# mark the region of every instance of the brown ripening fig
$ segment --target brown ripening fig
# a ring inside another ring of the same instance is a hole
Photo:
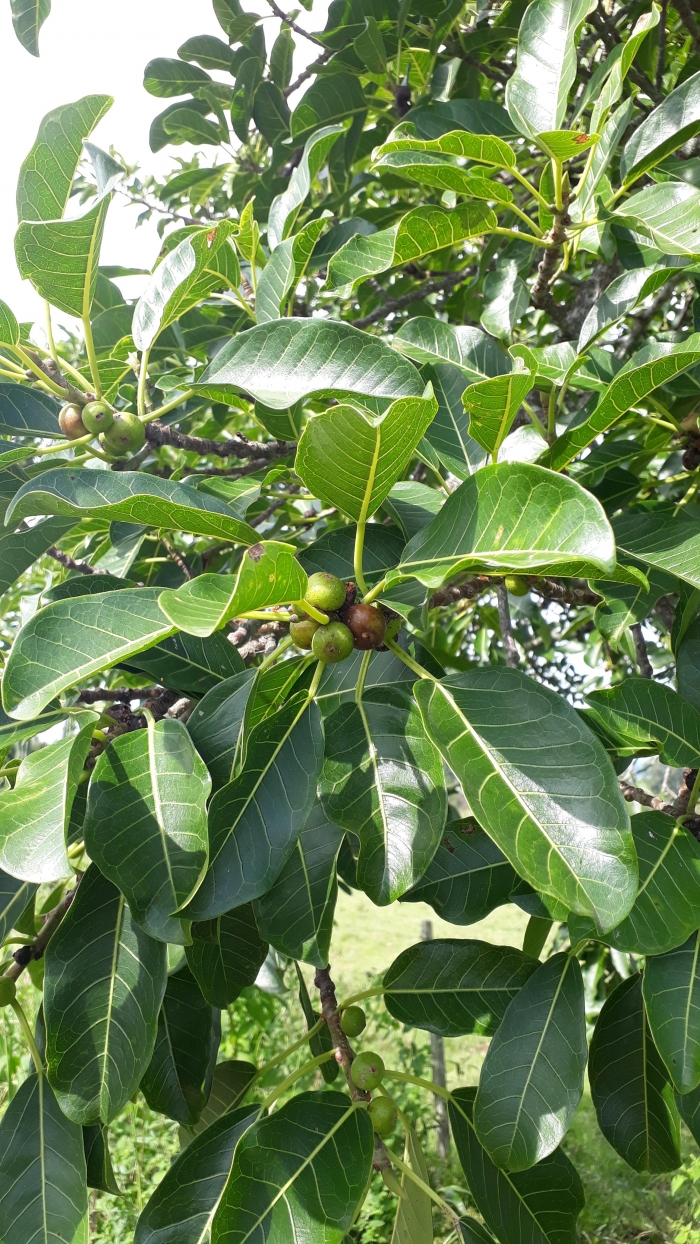
[[[354,604],[342,612],[343,621],[352,633],[355,649],[368,650],[379,647],[384,641],[386,630],[386,623],[383,613],[374,605]]]
[[[58,417],[59,426],[63,434],[69,439],[78,439],[84,436],[88,435],[89,429],[83,424],[81,409],[76,405],[68,402],[61,410]]]

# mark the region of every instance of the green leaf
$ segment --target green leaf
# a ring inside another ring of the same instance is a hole
[[[694,587],[700,588],[700,520],[692,511],[685,507],[677,512],[672,508],[657,508],[649,512],[637,509],[625,512],[614,520],[614,530],[617,544],[621,551],[668,572],[689,583]]]
[[[196,749],[206,765],[210,775],[213,793],[232,780],[238,755],[240,734],[246,709],[256,678],[256,671],[248,668],[212,688],[198,704],[188,719],[187,726]]]
[[[104,1124],[99,1123],[82,1129],[87,1175],[87,1187],[106,1192],[115,1195],[122,1195],[115,1177],[108,1145],[108,1131]]]
[[[700,952],[700,932],[695,931],[684,945],[668,953],[648,958],[643,981],[643,995],[649,1024],[655,1045],[665,1064],[670,1078],[677,1092],[684,1095],[700,1086],[700,974],[698,967]]]
[[[51,396],[19,384],[4,383],[0,385],[0,430],[4,435],[19,436],[29,435],[48,436],[58,439],[61,435],[58,420],[61,405]]]
[[[200,1244],[209,1237],[209,1232],[231,1169],[235,1149],[241,1138],[257,1119],[260,1108],[248,1104],[223,1115],[193,1141],[175,1160],[141,1212],[134,1237],[134,1244]]]
[[[676,1169],[680,1164],[680,1122],[665,1067],[654,1045],[645,1015],[641,975],[635,974],[620,983],[606,1001],[598,1017],[590,1048],[589,1075],[592,1097],[601,1131],[610,1144],[634,1170],[658,1173]]]
[[[204,116],[192,106],[176,106],[163,113],[162,128],[174,144],[191,143],[195,145],[210,145],[218,147],[229,137],[221,126],[206,120]]]
[[[219,1026],[211,1007],[205,1000],[189,968],[187,964],[169,976],[157,1024],[157,1035],[152,1057],[143,1074],[140,1087],[149,1106],[154,1110],[184,1124],[196,1123],[207,1101],[219,1039]]]
[[[256,91],[253,106],[253,119],[256,127],[271,146],[288,134],[291,118],[291,114],[282,90],[272,81],[266,80],[261,82]]]
[[[152,95],[163,98],[168,98],[186,95],[192,93],[204,84],[212,81],[211,76],[203,70],[180,59],[166,58],[155,58],[149,62],[144,71],[144,88]]]
[[[661,265],[655,265],[650,267],[633,269],[624,273],[613,281],[596,301],[586,317],[580,331],[577,347],[579,353],[592,343],[606,330],[611,327],[662,286],[672,274],[673,270]]]
[[[614,647],[620,645],[627,628],[649,616],[657,600],[666,593],[675,591],[677,585],[675,579],[661,572],[648,570],[649,591],[640,586],[592,581],[590,586],[605,598],[595,609],[594,622],[601,635]]]
[[[158,1013],[166,983],[167,962],[165,945],[150,938],[132,921],[124,897],[92,864],[83,878],[69,910],[50,943],[46,956],[44,1003],[46,1021],[48,1077],[63,1112],[78,1124],[109,1123],[130,1100],[148,1064],[154,1047]]]
[[[293,112],[291,119],[291,131],[295,146],[299,146],[321,127],[328,127],[346,119],[364,113],[367,108],[367,102],[359,80],[354,74],[335,73],[330,76],[319,79],[310,86]]]
[[[306,693],[302,692],[252,730],[248,740],[244,767],[233,780],[214,795],[209,808],[210,864],[203,883],[183,915],[196,920],[210,919],[259,897],[267,891],[290,855],[315,801],[317,782],[323,758],[323,742],[320,713],[316,704],[309,704]]]
[[[432,385],[438,408],[435,416],[426,433],[426,438],[437,453],[441,463],[461,480],[487,464],[486,452],[469,434],[469,416],[465,410],[462,397],[467,381],[461,369],[446,363],[426,364],[422,369],[423,378]]]
[[[544,131],[560,130],[566,114],[569,92],[576,78],[577,60],[576,48],[578,29],[594,5],[592,0],[535,0],[526,10],[519,30],[517,64],[515,71],[508,81],[506,91],[506,107],[513,122],[526,138],[534,139]]]
[[[404,1172],[401,1179],[402,1196],[398,1201],[391,1239],[391,1244],[433,1244],[432,1202],[430,1197],[412,1180]],[[408,1127],[405,1136],[404,1161],[425,1184],[430,1185],[430,1177],[425,1157],[413,1128]]]
[[[426,735],[412,696],[399,688],[368,690],[360,703],[342,705],[325,723],[325,763],[318,788],[328,820],[358,835],[360,845],[357,869],[358,884],[377,905],[393,902],[421,878],[433,857],[444,828],[447,806],[442,761],[437,749]]]
[[[0,791],[0,867],[18,879],[38,883],[54,881],[71,875],[71,866],[66,853],[68,827],[72,807],[98,715],[90,710],[74,714],[78,732],[30,753],[25,758],[18,769],[14,788]]]
[[[243,662],[236,649],[227,639],[224,633],[214,635],[204,640],[181,633],[172,636],[146,651],[132,657],[124,667],[145,672],[153,676],[154,680],[171,689],[187,695],[202,696],[228,678],[243,671]]]
[[[105,95],[89,95],[73,103],[60,106],[46,114],[41,121],[34,145],[22,164],[17,186],[17,210],[19,221],[47,221],[60,219],[65,213],[78,165],[83,155],[83,142],[114,103],[112,97]]]
[[[605,936],[604,940],[617,949],[638,954],[656,955],[665,953],[681,945],[696,927],[700,905],[700,847],[693,836],[669,816],[655,811],[643,811],[630,819],[639,862],[639,889],[633,906],[627,918]],[[572,915],[568,921],[573,940],[598,936],[591,923]]]
[[[193,389],[217,400],[243,390],[274,410],[286,409],[313,393],[329,390],[336,392],[391,398],[422,396],[424,386],[416,369],[382,341],[346,324],[310,319],[295,320],[283,318],[240,334],[224,346]]]
[[[288,1239],[295,1235],[309,1244],[340,1244],[350,1227],[370,1176],[373,1150],[373,1134],[368,1114],[344,1095],[332,1091],[298,1094],[268,1118],[262,1118],[244,1134],[236,1149],[233,1168],[212,1226],[212,1244],[231,1244],[249,1237]],[[260,1178],[261,1168],[266,1172],[264,1182]]]
[[[0,872],[0,940],[4,940],[9,935],[38,888],[35,884],[19,880],[4,872]]]
[[[96,286],[98,265],[106,215],[115,186],[125,176],[125,169],[104,152],[86,142],[85,147],[93,163],[97,182],[97,195],[83,214],[77,218],[20,222],[15,237],[15,255],[18,269],[22,277],[31,281],[38,294],[60,310],[80,318],[89,317]]]
[[[700,131],[700,73],[695,73],[664,98],[659,106],[652,111],[635,130],[623,149],[620,165],[620,175],[624,185],[629,185]]]
[[[595,133],[588,135],[580,131],[564,130],[547,131],[537,134],[537,144],[544,153],[555,159],[563,162],[575,158],[599,141],[600,136]]]
[[[18,633],[8,659],[3,680],[3,706],[6,712],[21,720],[31,720],[62,691],[88,677],[132,656],[171,634],[176,628],[169,623],[158,607],[159,588],[143,589],[138,588],[58,601],[37,612]]]
[[[159,598],[160,609],[178,628],[196,636],[208,636],[221,627],[231,618],[265,607],[303,599],[308,577],[295,558],[296,549],[292,545],[270,541],[255,544],[244,554],[235,575],[203,574],[192,579],[176,590],[166,590]]]
[[[335,711],[341,704],[353,701],[363,655],[361,651],[355,650],[345,662],[327,666],[324,670],[319,688],[315,698],[325,718]],[[415,682],[415,676],[402,660],[391,653],[374,652],[369,665],[365,681],[365,690],[377,687],[407,686]]]
[[[311,189],[312,184],[318,173],[326,162],[329,154],[338,138],[345,131],[341,125],[328,125],[318,130],[307,138],[299,165],[293,170],[287,189],[273,199],[268,218],[268,244],[273,252],[292,230],[298,214]]]
[[[185,934],[175,912],[186,904],[202,878],[207,865],[208,847],[206,802],[212,784],[205,766],[192,745],[187,729],[180,721],[165,719],[155,723],[151,717],[145,730],[132,731],[113,740],[99,757],[91,777],[83,834],[89,856],[126,897],[133,918],[150,936],[166,942],[182,942]]]
[[[337,894],[336,862],[344,832],[328,820],[318,802],[312,810],[291,855],[268,891],[252,904],[260,933],[280,954],[322,968],[327,967]]]
[[[633,676],[614,686],[587,694],[586,699],[593,706],[596,716],[602,723],[607,732],[628,742],[638,750],[651,747],[658,751],[662,763],[677,767],[689,766],[696,769],[700,764],[700,710],[683,700],[682,696],[668,686],[649,679]]]
[[[203,35],[190,38],[178,48],[177,54],[180,59],[189,62],[194,62],[204,69],[220,70],[231,73],[234,69],[233,53],[230,46],[215,36],[209,35]]]
[[[676,652],[676,667],[677,685],[681,695],[696,708],[700,709],[700,619],[695,618],[687,627]],[[3,732],[0,726],[0,745],[3,737]]]
[[[332,291],[338,290],[342,296],[348,296],[357,285],[374,275],[413,261],[449,246],[492,232],[497,226],[497,217],[491,209],[477,201],[468,201],[450,210],[435,206],[418,207],[408,212],[399,223],[369,236],[356,234],[332,256],[328,266],[327,288]]]
[[[401,529],[407,540],[423,528],[440,509],[444,496],[439,490],[412,480],[402,480],[392,486],[391,490],[383,505],[384,510]]]
[[[603,931],[619,923],[631,909],[637,886],[636,860],[628,813],[612,767],[603,746],[564,699],[518,670],[480,668],[445,679],[443,683],[421,681],[413,688],[428,731],[457,777],[476,816],[516,869],[534,888],[565,903],[569,910],[592,917]]]
[[[487,274],[484,283],[484,305],[480,320],[483,327],[497,338],[510,340],[513,327],[525,313],[529,305],[529,290],[520,275],[520,267],[515,259],[500,258],[494,270]],[[515,241],[516,246],[522,245]]]
[[[441,938],[416,944],[401,953],[390,966],[383,979],[385,1005],[392,1016],[401,1022],[444,1036],[458,1036],[472,1032],[490,1036],[496,1031],[510,1003],[537,967],[537,962],[511,946],[500,947],[476,940]]]
[[[621,224],[648,239],[653,246],[664,254],[675,256],[686,256],[696,259],[700,257],[700,191],[686,182],[667,182],[647,187],[624,202],[614,213],[613,222]]]
[[[52,708],[37,718],[26,722],[15,722],[0,709],[0,749],[5,752],[11,745],[33,737],[61,721],[65,720],[66,716],[65,710]]]
[[[485,176],[479,176],[479,170],[466,169],[455,164],[449,156],[434,154],[429,150],[405,149],[389,150],[374,162],[374,169],[392,171],[400,177],[442,190],[449,190],[469,198],[483,199],[503,205],[513,203],[513,193],[505,186]],[[462,140],[471,139],[475,148],[480,151],[490,142],[496,144],[499,140],[476,139],[470,135],[457,134],[450,137],[459,139],[452,145],[462,148],[470,145]],[[435,151],[444,149],[444,140],[439,140],[431,146]],[[391,142],[388,147],[392,148],[397,145]],[[508,153],[512,158],[512,153],[508,147]]]
[[[470,412],[469,433],[480,445],[495,457],[512,424],[516,414],[534,383],[534,373],[525,370],[521,360],[516,358],[516,366],[512,373],[472,385],[466,391],[463,399],[466,409]]]
[[[317,241],[327,225],[326,218],[311,220],[293,237],[277,246],[258,281],[255,304],[258,324],[280,318],[281,312],[285,298],[294,292],[307,267]]]
[[[211,1088],[207,1102],[198,1121],[190,1126],[180,1128],[180,1140],[183,1147],[205,1130],[222,1115],[233,1110],[245,1098],[258,1069],[253,1064],[240,1060],[227,1060],[217,1064],[213,1072]]]
[[[438,320],[419,316],[409,320],[401,326],[394,339],[395,348],[420,363],[437,364],[450,364],[461,369],[468,384],[508,373],[512,367],[507,355],[493,338],[479,329],[469,326],[457,326]],[[450,382],[457,386],[456,376],[449,375]]]
[[[0,593],[4,593],[34,562],[71,530],[74,525],[74,520],[55,519],[15,532],[0,531]]]
[[[476,1088],[462,1088],[451,1093],[449,1115],[458,1155],[477,1209],[501,1244],[577,1244],[576,1221],[584,1205],[584,1192],[578,1173],[562,1150],[558,1149],[530,1170],[511,1173],[499,1170],[491,1161],[477,1139],[472,1118]],[[480,1234],[477,1241],[482,1244],[484,1236]]]
[[[0,1126],[0,1229],[3,1244],[25,1244],[29,1241],[39,1241],[43,1244],[78,1244],[87,1237],[87,1211],[86,1171],[82,1132],[78,1125],[66,1118],[44,1076],[29,1075],[8,1105]]]
[[[33,56],[39,57],[39,32],[51,9],[51,0],[11,0],[11,6],[13,26],[18,39],[24,48]]]
[[[546,466],[558,471],[564,468],[580,452],[611,427],[632,407],[637,407],[651,392],[700,362],[700,334],[693,334],[682,342],[671,344],[667,343],[649,342],[631,358],[617,374],[592,413],[584,422],[564,432],[540,460]]]
[[[356,521],[371,517],[387,497],[393,484],[401,477],[437,410],[437,401],[427,389],[426,396],[400,399],[394,402],[380,419],[371,419],[349,405],[338,405],[308,421],[300,440],[295,469],[314,496],[318,496]]]
[[[273,82],[280,90],[284,90],[291,83],[293,68],[293,59],[295,47],[291,29],[282,25],[279,34],[275,40],[270,55],[270,75]]]
[[[449,822],[434,857],[422,878],[412,889],[402,896],[403,902],[427,902],[443,920],[459,925],[468,925],[481,920],[493,910],[509,901],[513,893],[529,890],[492,839],[471,820]]]
[[[571,954],[559,953],[538,967],[510,1004],[488,1050],[482,1069],[474,1109],[474,1123],[478,1139],[497,1166],[512,1171],[526,1170],[554,1151],[567,1131],[582,1096],[588,1051],[583,980],[579,963]]]
[[[142,351],[150,349],[160,333],[216,290],[228,287],[235,289],[240,282],[240,270],[234,249],[229,239],[235,228],[231,221],[222,221],[218,225],[197,230],[187,236],[161,260],[134,309],[132,333],[136,347]]]
[[[326,532],[299,552],[299,560],[309,575],[321,570],[329,572],[344,580],[352,580],[354,576],[353,561],[356,526],[352,524]],[[364,572],[368,582],[375,583],[385,575],[387,570],[395,566],[399,560],[404,544],[403,536],[396,529],[374,523],[366,527],[364,551]],[[363,655],[355,651],[346,661],[329,667],[324,671],[322,686],[329,677],[342,676],[353,663],[361,661]],[[372,656],[370,670],[377,664],[377,653]]]
[[[185,531],[249,545],[258,541],[257,532],[233,514],[229,506],[219,499],[191,486],[138,471],[117,472],[59,468],[47,471],[22,486],[7,512],[6,522],[38,514],[66,515],[79,519],[85,516]]]
[[[375,164],[381,163],[387,154],[398,152],[422,152],[468,159],[469,161],[503,169],[513,169],[516,164],[516,157],[511,147],[501,139],[493,136],[487,131],[480,133],[468,133],[463,130],[454,130],[434,139],[422,140],[411,135],[405,136],[399,131],[396,138],[391,138],[377,149],[374,153]]]
[[[268,954],[268,945],[259,935],[252,906],[246,904],[211,921],[193,925],[192,944],[186,947],[187,963],[207,1002],[212,1006],[225,1009],[239,997],[243,989],[253,984]]]
[[[0,344],[7,345],[18,345],[20,338],[20,332],[19,325],[11,309],[7,304],[0,300]]]
[[[573,481],[529,464],[493,464],[478,471],[452,493],[434,519],[410,541],[391,580],[414,577],[427,586],[435,588],[461,571],[495,573],[503,570],[597,578],[596,567],[604,572],[603,577],[615,568],[615,548],[612,530],[599,502]]]

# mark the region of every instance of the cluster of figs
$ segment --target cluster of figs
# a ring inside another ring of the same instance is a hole
[[[94,399],[83,406],[73,403],[65,404],[59,415],[59,425],[63,433],[68,439],[75,440],[88,436],[98,436],[103,450],[109,459],[118,459],[137,452],[144,445],[146,437],[144,425],[137,415],[127,411],[114,412],[106,402]]]
[[[351,1076],[354,1084],[360,1089],[366,1092],[378,1091],[382,1095],[371,1098],[368,1109],[374,1131],[381,1137],[387,1136],[394,1130],[397,1120],[397,1109],[392,1097],[381,1087],[385,1072],[385,1065],[380,1055],[370,1051],[363,1051],[354,1057],[351,1066]],[[355,1005],[350,1005],[344,1009],[341,1015],[341,1027],[346,1036],[353,1038],[359,1036],[366,1028],[366,1016],[363,1009]]]
[[[297,648],[312,651],[316,658],[326,663],[336,663],[347,659],[354,650],[366,651],[380,647],[384,642],[386,630],[386,619],[381,609],[371,604],[355,603],[356,590],[354,583],[345,583],[329,572],[316,572],[309,577],[304,602],[327,615],[329,620],[324,624],[303,613],[297,613],[290,624],[290,635]]]

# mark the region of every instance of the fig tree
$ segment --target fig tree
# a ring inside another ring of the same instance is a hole
[[[122,457],[136,452],[144,445],[146,437],[144,424],[135,414],[128,412],[122,412],[116,415],[110,428],[104,434],[104,443],[107,450]]]
[[[386,630],[386,621],[381,611],[376,606],[359,603],[349,607],[344,611],[342,616],[344,622],[353,634],[354,648],[361,650],[368,650],[377,648],[383,643]]]
[[[341,1028],[346,1035],[353,1038],[359,1036],[366,1027],[366,1016],[364,1010],[358,1006],[349,1006],[342,1011],[341,1018]]]
[[[375,1133],[381,1137],[387,1136],[394,1130],[397,1120],[397,1111],[395,1106],[389,1098],[382,1096],[372,1099],[369,1105],[368,1111]]]
[[[61,410],[58,417],[59,426],[63,434],[69,439],[78,439],[88,434],[88,429],[83,422],[82,417],[82,413],[80,407],[74,404],[68,403]]]
[[[335,621],[324,625],[319,625],[313,636],[311,646],[312,652],[317,659],[327,663],[336,663],[347,659],[353,651],[353,636],[348,627],[342,622]]]
[[[16,996],[16,986],[13,979],[6,977],[0,977],[0,1008],[6,1007],[12,1003]]]
[[[345,584],[335,575],[325,572],[316,572],[309,577],[305,597],[308,603],[321,610],[332,611],[339,609],[344,603],[346,598],[346,591]]]
[[[87,403],[82,412],[82,420],[87,430],[95,435],[106,432],[113,426],[114,416],[110,407],[104,401],[95,401]]]
[[[289,633],[292,640],[298,648],[307,650],[312,648],[312,641],[315,633],[319,628],[319,623],[310,618],[301,618],[300,620],[290,623]]]
[[[357,1087],[363,1090],[373,1090],[381,1083],[385,1070],[384,1062],[378,1054],[369,1051],[358,1054],[351,1065],[351,1074],[353,1081]]]

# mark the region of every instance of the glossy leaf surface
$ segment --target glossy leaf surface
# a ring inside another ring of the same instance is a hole
[[[512,894],[529,889],[489,835],[469,820],[448,823],[440,844],[428,868],[419,882],[401,897],[404,902],[428,902],[441,918],[454,924],[467,925],[479,921],[499,906],[508,902]]]
[[[206,1000],[211,1006],[224,1009],[236,1000],[244,988],[253,984],[268,953],[268,944],[260,938],[251,904],[246,904],[213,920],[192,927],[192,943],[186,947],[187,963]]]
[[[663,955],[648,957],[643,981],[643,996],[649,1024],[655,1045],[663,1060],[675,1089],[681,1094],[693,1091],[700,1083],[700,974],[698,967],[700,952],[700,934],[696,931],[682,946]]]
[[[179,628],[196,636],[209,636],[229,619],[255,609],[302,599],[306,589],[307,576],[295,557],[296,550],[291,545],[274,541],[252,544],[244,555],[235,575],[203,574],[185,583],[180,589],[163,592],[158,601],[164,614]]]
[[[152,1109],[184,1124],[196,1123],[207,1101],[218,1044],[218,1018],[204,998],[187,965],[169,976],[157,1023],[157,1034],[151,1058],[143,1074],[140,1087],[148,1104]]]

